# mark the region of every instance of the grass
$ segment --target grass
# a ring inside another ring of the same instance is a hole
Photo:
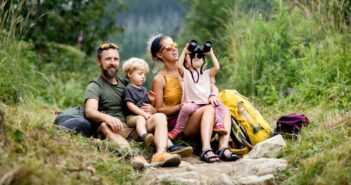
[[[6,122],[1,124],[2,128],[1,140],[0,159],[0,174],[2,183],[7,182],[11,182],[11,184],[135,184],[138,176],[131,167],[127,164],[128,160],[121,155],[113,144],[106,140],[102,140],[87,138],[61,131],[56,130],[52,123],[54,118],[54,109],[49,107],[32,104],[31,105],[9,106],[2,105],[4,112],[6,112]]]
[[[290,166],[286,170],[279,172],[275,175],[274,183],[281,184],[349,184],[351,181],[351,176],[349,175],[351,172],[351,147],[350,143],[351,135],[351,112],[347,112],[338,110],[324,110],[326,108],[316,107],[291,112],[303,112],[310,120],[310,125],[302,129],[297,139],[286,138],[287,148],[279,155],[288,160]],[[275,115],[282,115],[283,113],[276,112]],[[273,121],[272,117],[268,118]]]
[[[0,112],[6,113],[6,122],[1,124],[0,146],[0,174],[2,182],[8,181],[14,184],[137,184],[138,176],[128,164],[128,158],[109,141],[82,137],[68,132],[56,130],[52,123],[56,109],[35,103],[12,106],[1,104]],[[351,113],[338,110],[327,110],[321,107],[307,108],[298,107],[300,109],[286,108],[281,110],[294,112],[296,111],[305,113],[309,118],[311,122],[308,127],[304,127],[297,139],[286,139],[288,147],[279,155],[289,161],[289,168],[276,174],[272,183],[279,184],[348,184],[351,180],[349,175],[351,171],[351,146],[349,142],[351,138]],[[276,115],[282,115],[286,112],[261,107],[262,114],[273,124],[276,119]],[[150,156],[151,152],[144,148],[138,143],[133,143],[133,147],[141,153]],[[172,184],[176,182],[163,182]]]

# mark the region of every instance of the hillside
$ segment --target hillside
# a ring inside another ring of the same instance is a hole
[[[147,35],[156,31],[164,32],[173,36],[179,44],[181,50],[183,45],[191,39],[196,39],[200,42],[211,40],[221,66],[220,72],[216,79],[216,83],[220,90],[235,89],[247,96],[273,128],[280,116],[293,112],[304,113],[312,122],[296,136],[291,138],[286,137],[287,146],[278,156],[288,161],[288,168],[275,174],[269,184],[350,184],[351,180],[351,69],[351,2],[347,0],[318,1],[256,0],[208,1],[195,0],[190,2],[156,1],[140,7],[138,1],[118,2],[107,0],[92,0],[87,3],[75,1],[0,1],[0,181],[0,185],[7,184],[142,184],[147,175],[133,170],[129,164],[131,154],[117,148],[108,140],[92,139],[57,129],[52,125],[56,112],[70,107],[83,105],[84,92],[87,82],[100,73],[95,63],[95,46],[105,39],[121,42],[123,59],[135,55],[143,57]],[[145,148],[141,143],[132,142],[134,152],[150,157],[153,148]],[[166,19],[173,17],[172,21],[156,19],[157,15]],[[82,31],[84,37],[83,41],[76,40]],[[103,14],[106,7],[116,9]],[[164,184],[179,184],[179,182],[165,181]],[[112,32],[96,28],[102,25]],[[124,33],[121,24],[126,24]],[[149,26],[153,21],[157,26]]]

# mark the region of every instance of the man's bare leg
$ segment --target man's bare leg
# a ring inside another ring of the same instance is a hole
[[[109,139],[113,142],[119,147],[121,148],[125,148],[129,151],[131,151],[131,149],[129,143],[124,137],[117,133],[114,133],[110,128],[104,121],[103,123],[101,123],[99,130]]]

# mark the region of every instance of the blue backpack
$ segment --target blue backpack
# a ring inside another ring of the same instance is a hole
[[[67,120],[73,118],[84,118],[84,109],[81,107],[75,107],[67,109],[66,109],[60,112],[58,112],[56,117],[54,121],[55,126],[56,125],[60,125],[58,124],[62,123]]]

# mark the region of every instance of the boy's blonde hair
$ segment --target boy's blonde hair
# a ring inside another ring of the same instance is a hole
[[[148,73],[149,71],[149,67],[146,61],[142,59],[134,57],[133,57],[124,62],[124,63],[122,68],[124,72],[126,77],[128,78],[128,73],[130,73],[137,69],[141,69],[145,71],[145,73]]]

